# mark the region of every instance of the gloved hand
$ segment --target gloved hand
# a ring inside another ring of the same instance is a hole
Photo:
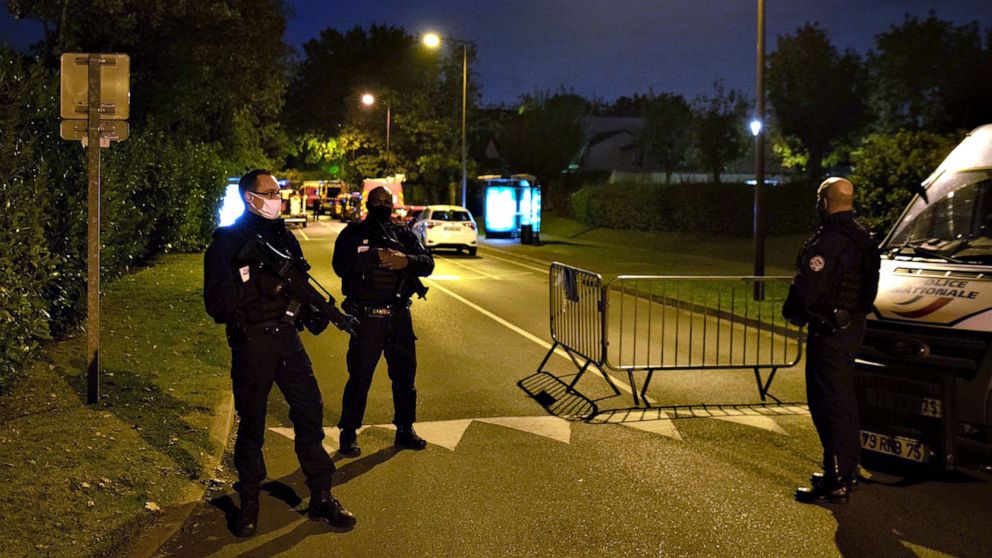
[[[307,329],[314,335],[318,335],[328,328],[329,323],[330,325],[330,320],[322,312],[316,311],[311,308],[304,322]]]
[[[384,249],[379,249],[378,252],[379,266],[388,270],[401,270],[408,266],[408,261],[407,257],[404,253],[394,249],[388,248]]]
[[[272,274],[262,273],[258,275],[256,282],[260,294],[265,297],[271,299],[283,294],[286,290],[286,285],[281,278]]]

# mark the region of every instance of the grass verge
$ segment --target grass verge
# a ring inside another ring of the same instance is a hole
[[[666,275],[751,275],[753,271],[753,240],[749,237],[740,237],[725,235],[703,235],[689,233],[593,228],[571,219],[546,214],[542,220],[541,245],[521,245],[518,241],[495,242],[494,246],[514,253],[547,261],[556,260],[600,273],[606,278],[621,274]],[[795,255],[810,233],[766,238],[766,274],[771,275],[792,275],[792,267]]]
[[[216,410],[229,394],[229,355],[222,329],[204,313],[202,299],[202,255],[171,255],[162,258],[157,265],[109,284],[102,301],[101,357],[101,396],[97,405],[85,405],[85,335],[45,347],[41,358],[0,402],[0,485],[4,486],[0,506],[0,556],[51,555],[118,555],[137,533],[154,524],[162,512],[178,504],[194,479],[204,482],[216,473],[203,470],[206,460],[224,449],[209,434]]]

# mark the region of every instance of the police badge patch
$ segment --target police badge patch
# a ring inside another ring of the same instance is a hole
[[[819,272],[823,269],[825,265],[825,259],[821,256],[817,255],[810,259],[809,264],[810,269],[815,272]]]

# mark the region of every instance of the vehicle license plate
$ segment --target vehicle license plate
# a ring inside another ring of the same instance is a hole
[[[446,231],[453,232],[458,232],[462,228],[455,226],[448,226],[444,227],[445,232]]]
[[[927,461],[928,457],[927,447],[918,440],[900,436],[893,437],[867,431],[861,429],[861,448],[917,462],[923,463]]]
[[[911,413],[932,418],[943,418],[943,407],[941,399],[909,396],[875,389],[868,389],[866,392],[867,402],[872,405],[903,412]]]

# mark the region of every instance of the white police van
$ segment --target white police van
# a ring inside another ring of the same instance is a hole
[[[878,295],[869,318],[865,341],[856,361],[855,381],[861,414],[861,444],[866,453],[877,453],[945,469],[953,469],[964,451],[988,459],[992,452],[992,251],[992,124],[974,129],[924,183],[881,246],[882,258]]]

